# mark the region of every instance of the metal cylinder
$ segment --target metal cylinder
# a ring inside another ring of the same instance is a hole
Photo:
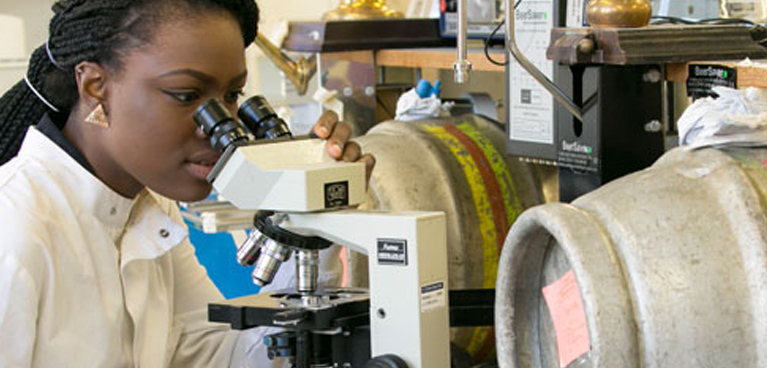
[[[379,123],[364,136],[354,139],[362,146],[363,151],[374,155],[377,162],[370,181],[368,197],[362,208],[389,210],[424,210],[445,212],[447,223],[449,270],[449,284],[452,289],[493,288],[495,284],[497,258],[505,236],[512,222],[523,209],[543,202],[538,171],[533,165],[527,164],[505,154],[505,135],[502,127],[486,119],[471,114],[456,118],[425,120],[405,123],[394,121]],[[453,329],[452,341],[481,360],[493,353],[492,333],[489,328],[474,329]],[[352,280],[354,286],[367,286],[367,258],[352,254]]]
[[[580,367],[767,367],[767,245],[767,169],[767,149],[698,150],[675,149],[666,154],[650,168],[615,181],[569,204],[548,204],[528,210],[517,220],[507,238],[500,260],[496,291],[496,338],[500,367],[555,367],[566,354],[556,340],[568,341],[569,336],[556,328],[581,319],[583,344],[570,355]],[[556,301],[547,302],[542,288],[569,284],[571,305],[582,304],[582,311],[572,307],[567,318],[549,311],[560,309]]]
[[[280,244],[273,240],[266,238],[261,248],[261,254],[256,263],[252,275],[253,283],[262,287],[271,283],[281,264],[290,258],[291,252],[290,248]]]
[[[311,294],[317,291],[319,255],[317,250],[300,250],[295,253],[296,265],[296,287],[298,292],[302,294]]]

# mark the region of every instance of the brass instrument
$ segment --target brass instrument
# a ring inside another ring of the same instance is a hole
[[[323,20],[358,20],[396,18],[403,18],[404,14],[389,7],[385,0],[341,0],[337,9],[328,12],[323,15]]]
[[[282,52],[279,48],[272,43],[260,33],[256,37],[255,43],[262,51],[285,75],[295,86],[297,91],[298,95],[304,95],[307,90],[310,78],[315,74],[317,68],[316,55],[314,55],[308,59],[300,57],[296,62]]]

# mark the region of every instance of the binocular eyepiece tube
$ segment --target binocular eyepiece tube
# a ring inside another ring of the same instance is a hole
[[[275,139],[285,136],[292,137],[291,132],[286,122],[277,115],[263,96],[255,96],[243,102],[238,111],[239,121],[233,117],[227,109],[220,101],[213,99],[207,101],[197,108],[194,114],[194,119],[205,135],[209,137],[211,145],[218,151],[222,152],[231,145],[244,145],[249,141],[248,130],[257,139]]]
[[[244,102],[238,110],[238,116],[257,139],[276,139],[285,136],[292,136],[291,132],[286,122],[278,116],[263,96],[254,96]]]
[[[249,140],[245,127],[240,123],[234,119],[224,105],[217,100],[211,99],[200,106],[194,113],[194,119],[205,135],[209,137],[210,143],[216,151],[222,152],[231,145],[241,145],[247,143]]]

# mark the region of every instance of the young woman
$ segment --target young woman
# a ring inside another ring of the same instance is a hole
[[[0,98],[0,156],[0,195],[0,367],[218,367],[242,364],[234,346],[249,347],[225,326],[206,323],[207,304],[221,298],[196,260],[174,200],[191,201],[205,198],[211,189],[205,178],[218,157],[194,122],[192,113],[203,102],[215,97],[234,111],[246,77],[244,48],[254,40],[259,14],[254,0],[61,0],[55,4],[48,42],[33,53],[26,78]],[[318,136],[329,139],[329,153],[339,159],[365,162],[371,170],[374,160],[348,139],[350,129],[333,114],[324,114],[313,130]]]

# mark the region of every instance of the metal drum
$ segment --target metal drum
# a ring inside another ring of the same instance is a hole
[[[367,201],[363,207],[369,209],[394,210],[422,210],[441,211],[446,212],[449,265],[449,284],[451,289],[494,288],[499,254],[510,225],[524,209],[543,202],[539,181],[532,167],[505,154],[505,137],[503,129],[495,123],[474,115],[467,115],[463,117],[412,122],[389,121],[377,125],[364,136],[355,139],[364,150],[376,156],[376,166],[371,178]],[[454,329],[453,342],[464,348],[477,359],[483,359],[494,352],[494,336],[491,328]],[[353,286],[366,286],[367,260],[351,257]]]
[[[613,182],[569,204],[548,204],[531,209],[520,216],[507,237],[500,261],[496,292],[496,334],[499,363],[501,368],[516,367],[767,367],[767,192],[767,149],[698,150],[676,149],[666,154],[650,168]]]

